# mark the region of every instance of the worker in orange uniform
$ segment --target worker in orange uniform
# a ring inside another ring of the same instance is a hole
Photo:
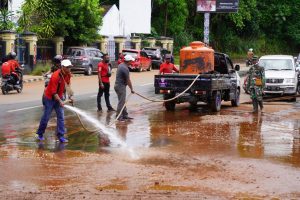
[[[179,72],[179,71],[175,66],[172,62],[171,64],[171,57],[173,57],[169,54],[168,53],[165,57],[165,62],[160,65],[160,69],[159,73],[160,75],[163,74],[171,73],[175,72]]]

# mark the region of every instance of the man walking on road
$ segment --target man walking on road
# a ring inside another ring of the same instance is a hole
[[[247,82],[248,80],[247,86],[247,90],[250,91],[250,96],[252,100],[253,106],[253,112],[258,112],[258,105],[262,111],[263,107],[263,89],[265,85],[265,79],[264,68],[259,66],[258,63],[258,59],[255,55],[252,60],[253,60],[253,67],[252,65],[248,72],[248,77]]]
[[[134,93],[132,85],[129,74],[129,66],[134,59],[131,55],[126,55],[124,58],[124,62],[119,65],[116,74],[116,79],[114,88],[117,94],[118,98],[118,104],[116,116],[118,116],[125,103],[126,99],[126,85],[127,87],[127,84],[131,91],[131,93]],[[122,113],[118,119],[116,120],[123,121],[130,119],[134,119],[130,117],[129,118],[127,111],[126,107],[125,107],[122,112]]]
[[[70,80],[71,76],[70,71],[71,64],[70,60],[63,60],[61,63],[61,68],[54,72],[51,77],[49,83],[44,92],[43,100],[44,104],[44,112],[40,122],[40,124],[36,134],[38,135],[37,139],[42,142],[44,139],[43,135],[47,127],[48,122],[51,116],[52,111],[55,110],[57,117],[57,138],[61,143],[65,143],[69,141],[64,137],[65,131],[66,133],[64,122],[64,103],[62,99],[66,84],[70,85]],[[73,101],[70,95],[69,97],[70,101]]]
[[[97,102],[98,112],[101,112],[102,110],[101,102],[101,98],[104,92],[104,94],[105,100],[108,111],[108,112],[115,111],[115,109],[113,109],[110,103],[109,97],[110,95],[109,93],[110,89],[110,82],[111,70],[108,64],[109,63],[109,59],[108,54],[106,54],[103,56],[103,60],[98,64],[98,72],[99,88],[97,98]]]

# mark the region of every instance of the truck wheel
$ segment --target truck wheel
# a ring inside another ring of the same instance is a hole
[[[167,111],[174,111],[175,109],[175,101],[173,100],[174,101],[169,101],[164,103],[164,105]],[[170,99],[174,97],[174,95],[169,95],[165,94],[164,96],[164,100],[166,100]]]
[[[236,90],[235,98],[231,100],[231,105],[235,107],[239,106],[240,104],[240,91],[241,90],[237,89]]]
[[[212,95],[211,103],[210,101],[212,111],[216,112],[220,111],[221,107],[221,100],[222,102],[220,91],[214,91]]]
[[[198,108],[197,103],[190,103],[190,105],[189,110],[192,111],[197,111]]]

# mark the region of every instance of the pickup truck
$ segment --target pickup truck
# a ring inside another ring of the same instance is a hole
[[[189,102],[192,110],[193,109],[197,108],[197,102],[204,102],[214,111],[220,111],[222,101],[231,101],[232,106],[238,106],[240,97],[240,78],[237,72],[240,68],[239,64],[234,67],[230,57],[223,53],[219,53],[213,52],[213,70],[209,72],[201,73],[191,88],[181,96],[171,101],[165,102],[165,106],[166,110],[174,110],[177,103]],[[155,75],[154,81],[155,93],[158,94],[163,94],[165,100],[171,99],[188,88],[198,74],[173,74]],[[206,61],[200,57],[188,62],[193,62],[193,64],[202,63]],[[185,67],[184,65],[179,67]]]

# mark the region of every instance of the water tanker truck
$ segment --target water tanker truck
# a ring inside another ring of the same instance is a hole
[[[208,47],[203,43],[198,41],[196,41],[189,44],[191,45],[180,50],[180,66],[179,73],[171,74],[155,75],[154,81],[155,91],[156,94],[163,94],[165,100],[171,99],[177,96],[179,97],[173,100],[164,103],[166,110],[174,110],[176,105],[180,103],[189,102],[191,109],[197,109],[197,102],[203,102],[207,104],[212,111],[220,111],[222,101],[231,101],[232,106],[239,106],[240,90],[240,78],[237,72],[240,68],[239,64],[234,67],[232,61],[227,54],[215,52],[212,48]]]

